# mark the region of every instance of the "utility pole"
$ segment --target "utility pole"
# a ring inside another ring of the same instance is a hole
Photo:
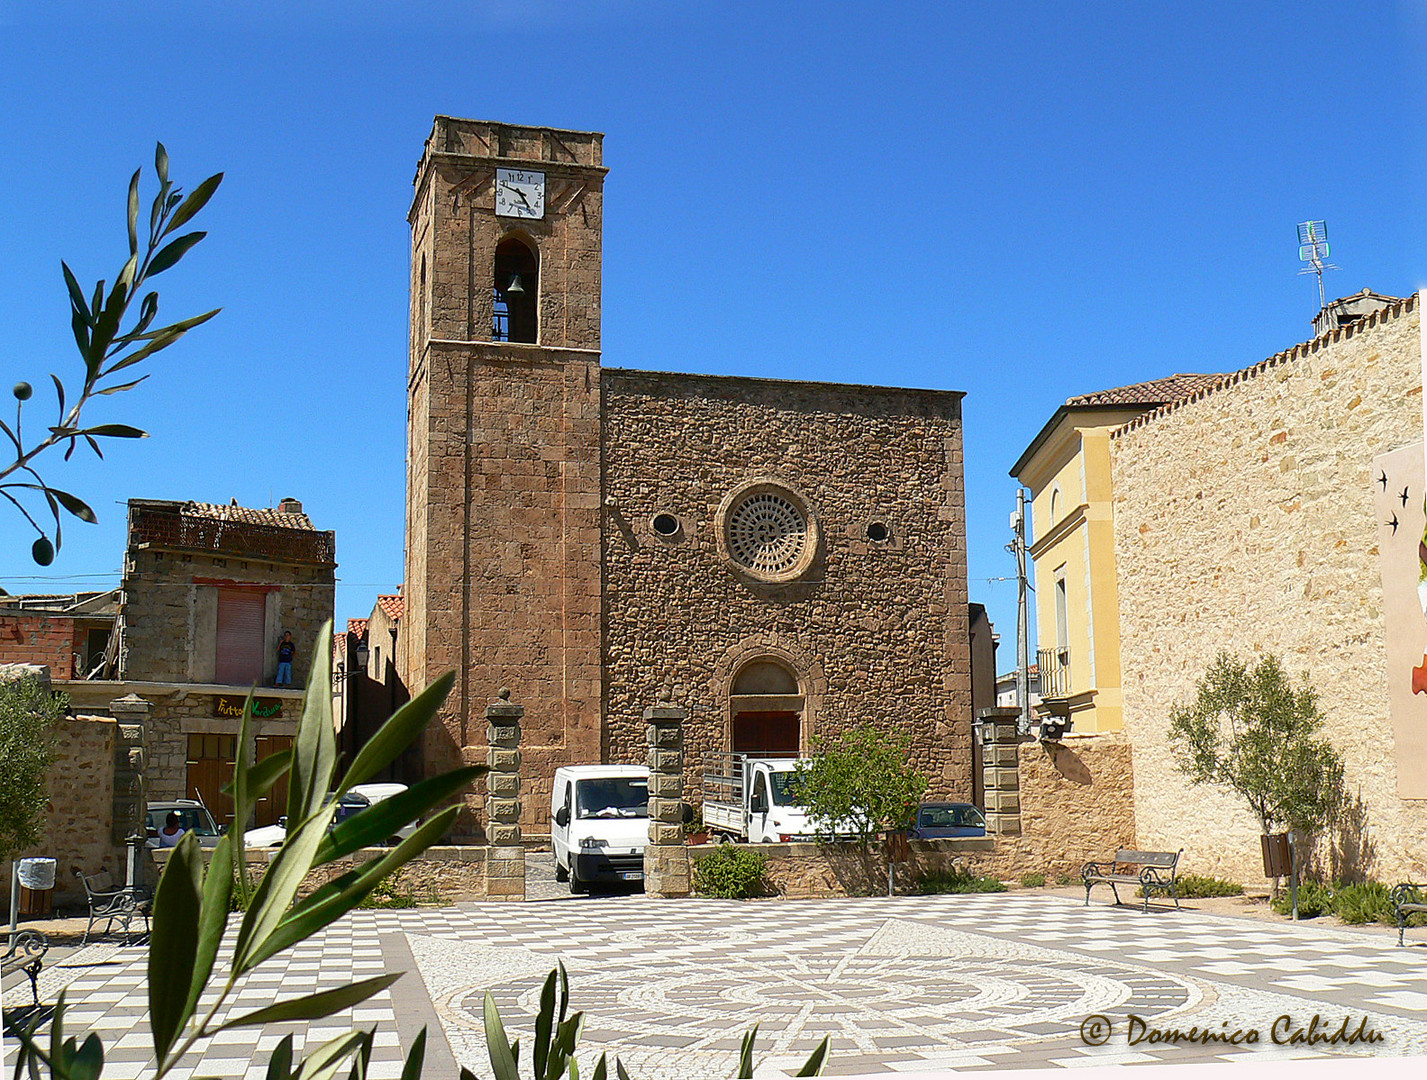
[[[1029,734],[1031,726],[1029,694],[1029,643],[1027,566],[1026,562],[1025,489],[1018,485],[1016,509],[1011,516],[1011,525],[1014,533],[1013,546],[1017,568],[1018,592],[1017,649],[1017,701],[1020,712],[1018,719],[1018,731],[1023,735]]]

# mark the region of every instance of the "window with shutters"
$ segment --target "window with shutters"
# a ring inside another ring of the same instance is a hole
[[[262,682],[266,652],[264,636],[266,591],[261,590],[230,588],[220,588],[218,593],[215,674],[216,683],[247,687]]]

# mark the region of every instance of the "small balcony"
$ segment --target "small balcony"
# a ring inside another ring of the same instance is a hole
[[[1042,701],[1046,703],[1066,701],[1071,695],[1071,681],[1070,652],[1067,647],[1057,647],[1036,650],[1040,675]]]

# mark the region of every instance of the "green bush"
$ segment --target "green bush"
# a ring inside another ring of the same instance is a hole
[[[1210,876],[1204,876],[1193,874],[1184,874],[1177,879],[1176,888],[1178,897],[1187,899],[1232,896],[1239,896],[1243,894],[1243,886],[1238,883]]]
[[[767,858],[763,853],[731,844],[719,844],[713,852],[696,860],[693,885],[698,895],[729,899],[745,899],[765,894],[763,879]]]
[[[947,871],[940,871],[920,876],[917,881],[918,892],[922,894],[953,894],[1005,892],[1006,888],[1004,884],[995,878],[980,876],[968,870],[954,869]]]
[[[1057,886],[1068,886],[1081,883],[1081,879],[1074,875],[1064,872],[1062,872],[1056,875],[1055,882]]]
[[[1298,889],[1298,904],[1300,918],[1312,918],[1329,913],[1333,910],[1332,890],[1328,887],[1310,881],[1300,882]],[[1271,902],[1272,910],[1281,915],[1291,915],[1292,909],[1291,893],[1286,887],[1280,896]]]
[[[1020,880],[1020,886],[1027,888],[1040,888],[1045,886],[1046,882],[1046,878],[1044,874],[1040,873],[1029,873],[1022,876]]]
[[[1391,926],[1397,926],[1397,918],[1389,887],[1377,881],[1369,881],[1364,883],[1334,886],[1332,901],[1334,913],[1346,923],[1360,925],[1376,921]]]

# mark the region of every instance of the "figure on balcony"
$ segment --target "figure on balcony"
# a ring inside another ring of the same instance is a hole
[[[296,647],[292,639],[292,635],[290,631],[284,633],[277,649],[278,664],[274,684],[278,686],[291,685],[292,679],[292,663],[295,655]]]

